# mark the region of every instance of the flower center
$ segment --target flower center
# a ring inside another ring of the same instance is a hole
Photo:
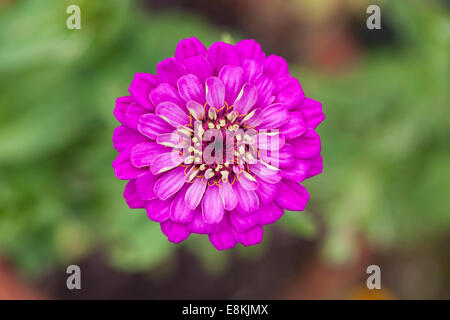
[[[184,164],[188,165],[189,170],[186,175],[188,181],[192,181],[197,177],[203,177],[209,181],[209,185],[218,184],[221,180],[225,182],[229,181],[234,182],[237,175],[244,172],[248,173],[248,167],[245,163],[250,163],[257,158],[257,152],[253,145],[254,141],[252,137],[256,132],[256,129],[245,127],[245,115],[241,115],[231,107],[225,105],[220,109],[210,108],[204,112],[201,118],[196,117],[196,113],[190,110],[191,123],[187,126],[183,130],[188,142],[184,150]]]

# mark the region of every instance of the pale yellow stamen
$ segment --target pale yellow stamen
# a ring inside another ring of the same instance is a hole
[[[212,169],[210,168],[206,170],[204,176],[207,179],[209,179],[213,177],[214,175],[214,173]]]
[[[227,118],[230,122],[234,122],[236,119],[238,115],[237,111],[230,111],[232,112],[228,113],[226,117],[227,117]]]
[[[192,167],[188,172],[186,175],[185,180],[188,182],[192,181],[197,175],[199,171],[200,170],[196,167]]]
[[[229,177],[229,171],[225,170],[224,170],[220,172],[222,176],[222,180],[223,182],[227,182]]]
[[[194,160],[194,156],[190,156],[188,157],[184,160],[185,165],[186,164],[192,164]]]
[[[210,108],[208,112],[208,115],[210,119],[214,121],[215,120],[217,119],[217,110],[214,108]]]

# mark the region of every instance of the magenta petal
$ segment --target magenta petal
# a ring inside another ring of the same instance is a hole
[[[213,108],[219,109],[224,105],[225,93],[225,87],[221,80],[219,78],[215,77],[211,77],[206,80],[206,99],[208,103],[209,106]]]
[[[204,113],[205,111],[204,106],[195,101],[190,101],[188,102],[187,102],[186,106],[188,110],[196,120],[200,120],[203,119]]]
[[[236,207],[236,212],[237,212],[242,215],[248,215],[258,209],[259,205],[259,199],[256,192],[254,191],[248,191],[243,188],[240,184],[236,183],[233,186],[235,192],[238,199],[238,204]]]
[[[258,183],[254,177],[250,177],[250,178],[246,175],[242,173],[243,174],[240,174],[238,179],[241,186],[246,190],[251,191],[255,191],[258,187]]]
[[[283,180],[280,185],[280,190],[277,198],[276,199],[276,203],[282,208],[293,211],[303,211],[309,199],[309,195],[305,187],[301,184],[285,180]]]
[[[137,129],[138,123],[139,120],[141,116],[149,112],[149,110],[142,107],[139,104],[135,103],[131,103],[128,107],[126,111],[125,118],[126,116],[126,125],[131,128],[133,129]]]
[[[134,101],[131,96],[126,96],[124,97],[120,97],[116,99],[115,104],[115,108],[113,112],[114,115],[119,122],[124,125],[127,125],[126,116],[126,112],[128,108],[129,104],[130,104]]]
[[[220,222],[223,218],[224,214],[224,207],[222,201],[220,200],[219,189],[217,186],[209,186],[206,190],[203,197],[202,202],[202,211],[203,217],[206,223],[212,224],[216,224]]]
[[[213,74],[217,75],[222,68],[226,65],[239,65],[239,57],[235,47],[232,45],[222,42],[216,42],[208,49],[207,56],[207,60],[211,66],[213,71]]]
[[[201,209],[197,209],[194,214],[192,221],[188,224],[188,231],[192,232],[193,233],[205,234],[209,234],[213,232],[217,229],[217,225],[213,224],[209,224],[205,223],[201,212]]]
[[[282,57],[274,55],[269,55],[271,56],[267,57],[264,63],[264,74],[268,75],[270,77],[275,80],[282,77],[286,77],[290,76],[288,68],[288,63]]]
[[[176,128],[180,126],[184,126],[190,124],[190,119],[186,112],[177,105],[171,102],[162,102],[157,106],[156,110],[156,114],[158,115],[171,125]]]
[[[264,74],[260,74],[256,79],[254,84],[257,89],[258,93],[258,99],[256,103],[256,107],[264,109],[266,107],[272,103],[275,97],[273,95],[274,92],[276,87],[274,81],[270,78]]]
[[[294,155],[294,151],[292,145],[286,143],[278,152],[279,167],[282,168],[291,168],[294,163],[295,158]],[[276,151],[275,154],[277,153]],[[271,163],[273,162],[268,162]]]
[[[231,184],[227,181],[220,184],[219,193],[224,206],[225,210],[234,210],[237,204],[237,198],[233,188]]]
[[[288,110],[281,104],[272,104],[263,110],[264,119],[262,123],[257,127],[260,129],[272,129],[281,128],[285,124],[289,122],[291,116]]]
[[[293,181],[297,182],[301,182],[306,179],[308,171],[309,171],[310,165],[311,160],[309,160],[295,159],[293,166],[288,169],[284,170],[284,174],[283,178]]]
[[[291,115],[289,122],[284,125],[280,128],[280,130],[287,139],[293,139],[302,135],[306,130],[306,126],[302,113],[298,111],[294,111],[296,112],[290,112],[290,117]]]
[[[154,191],[158,198],[162,200],[166,200],[173,195],[182,188],[185,182],[184,177],[184,167],[178,167],[168,172],[159,178],[156,182],[154,186]]]
[[[136,167],[131,163],[130,158],[130,149],[125,149],[127,150],[122,151],[112,163],[112,166],[114,169],[116,177],[121,180],[128,180],[135,179],[138,175],[144,173],[145,169]]]
[[[244,232],[252,228],[258,224],[260,219],[259,216],[259,210],[256,210],[256,211],[247,216],[243,216],[239,214],[234,211],[230,213],[230,221],[232,225],[236,230],[240,232]]]
[[[263,227],[259,225],[258,225],[245,232],[234,232],[235,237],[238,243],[240,243],[245,246],[249,246],[258,244],[262,241],[263,235]]]
[[[205,46],[196,38],[194,37],[189,37],[191,38],[184,39],[180,41],[177,45],[175,52],[175,58],[180,61],[184,60],[190,57],[201,55],[205,54],[207,50]]]
[[[156,140],[157,136],[161,134],[173,131],[173,127],[167,123],[167,122],[157,115],[153,114],[143,114],[139,119],[137,128],[140,133],[144,135],[153,140]]]
[[[155,157],[162,152],[165,152],[165,148],[162,146],[154,142],[148,141],[146,142],[140,143],[134,146],[131,151],[131,163],[136,167],[141,167],[150,166],[150,165]]]
[[[192,100],[197,102],[203,105],[205,102],[205,90],[202,84],[196,75],[192,74],[188,74],[180,78],[177,83],[179,93],[182,98],[187,102]]]
[[[241,115],[247,114],[253,107],[255,104],[258,98],[258,93],[255,87],[251,84],[246,83],[242,88],[238,96],[234,102],[234,110],[238,111]]]
[[[156,196],[153,191],[153,187],[156,180],[157,180],[157,176],[153,175],[150,171],[147,171],[143,174],[142,174],[136,178],[136,189],[139,196],[142,200],[151,200],[156,198]]]
[[[196,209],[202,199],[203,195],[206,189],[207,183],[207,182],[202,181],[202,178],[197,178],[189,187],[185,195],[185,200],[188,207],[192,209]]]
[[[244,72],[244,76],[245,82],[250,82],[250,83],[254,82],[257,77],[261,74],[262,70],[263,67],[261,63],[255,60],[241,57],[241,67],[243,68]]]
[[[194,215],[195,211],[189,208],[186,203],[185,200],[186,191],[187,187],[185,185],[177,194],[174,198],[170,207],[170,217],[172,221],[188,224],[186,223],[190,223]]]
[[[213,232],[214,233],[209,234],[209,240],[217,250],[226,250],[234,247],[237,243],[234,237],[234,234],[231,226],[227,218],[224,218],[218,229]]]
[[[283,172],[275,167],[268,166],[264,165],[261,161],[257,161],[257,163],[250,165],[250,170],[263,181],[274,184],[280,182],[283,176]]]
[[[170,84],[175,87],[176,87],[178,79],[185,74],[186,74],[186,70],[183,64],[179,61],[172,57],[170,57],[162,61],[157,64],[157,77],[159,82],[162,83],[166,82]]]
[[[279,150],[269,151],[259,153],[262,160],[271,165],[278,168],[290,168],[293,164],[295,159],[294,155],[294,151],[292,145],[286,144]]]
[[[262,49],[259,43],[252,39],[247,39],[239,41],[236,45],[236,47],[238,54],[242,57],[243,57],[260,61],[265,59],[265,54]]]
[[[161,228],[162,232],[166,235],[169,241],[174,243],[178,243],[183,241],[189,237],[190,233],[187,229],[187,226],[183,224],[174,222],[170,220],[165,221],[161,223]]]
[[[146,210],[148,218],[153,221],[160,223],[165,221],[170,218],[169,217],[170,207],[171,201],[165,201],[155,198],[157,199],[149,200],[151,201],[146,201]]]
[[[135,144],[147,141],[147,138],[143,136],[136,131],[124,126],[119,126],[114,130],[113,137],[113,147],[119,152],[135,145]]]
[[[155,156],[150,166],[151,170],[151,171],[154,175],[162,173],[170,170],[180,165],[183,161],[182,157],[181,156],[177,151],[173,150],[172,151],[161,153]]]
[[[187,146],[188,142],[189,141],[187,137],[184,137],[180,135],[180,134],[176,132],[171,132],[173,133],[166,133],[158,135],[156,142],[161,145],[173,148],[182,148],[186,146]]]
[[[271,130],[269,130],[265,132],[263,131],[255,136],[255,142],[258,149],[262,152],[261,150],[279,150],[285,145],[286,141],[284,135],[280,134],[275,134],[271,135],[271,133],[276,133],[276,131],[274,132]]]
[[[217,231],[213,233],[209,234],[209,239],[210,241],[216,249],[220,251],[230,249],[236,246],[237,243],[234,237],[234,235],[231,228],[230,229],[221,231]]]
[[[312,128],[316,128],[325,118],[325,116],[322,109],[322,104],[319,102],[309,98],[305,98],[301,104],[298,108],[303,113],[306,123],[307,127]]]
[[[320,153],[321,149],[321,143],[319,135],[312,129],[308,129],[303,135],[291,141],[294,148],[296,157],[302,159],[308,159],[316,156]]]
[[[263,225],[271,224],[275,222],[280,219],[283,215],[284,214],[284,210],[279,207],[274,203],[272,201],[272,203],[265,205],[261,205],[258,211],[260,224]]]
[[[255,108],[257,109],[253,109],[246,117],[244,117],[245,122],[245,126],[249,127],[254,128],[261,124],[264,120],[264,115],[263,111],[259,108]]]
[[[230,106],[234,102],[242,87],[244,82],[244,72],[242,68],[238,66],[232,65],[225,65],[221,70],[219,74],[219,78],[223,83],[225,87],[225,100]]]
[[[178,91],[172,86],[166,83],[162,83],[152,90],[150,94],[150,99],[156,107],[157,106],[163,102],[173,102],[173,103],[178,105],[179,106],[183,106],[184,102],[179,95]]]
[[[256,191],[261,203],[265,205],[270,204],[277,196],[279,192],[280,185],[278,184],[271,184],[264,181],[258,178],[257,177],[258,183],[258,188]]]
[[[310,166],[307,173],[306,178],[310,178],[317,175],[321,173],[323,169],[323,160],[321,155],[319,155],[310,160]]]
[[[204,56],[200,55],[196,56],[195,56],[185,59],[184,63],[186,68],[188,72],[196,75],[202,83],[204,83],[208,77],[212,76],[213,72],[211,67],[210,65]]]
[[[136,189],[136,185],[135,180],[130,180],[127,184],[124,191],[123,195],[126,201],[126,202],[131,209],[144,208],[146,203],[146,201],[142,200],[138,195]]]
[[[129,91],[134,99],[136,101],[143,107],[150,110],[154,110],[154,107],[149,98],[150,91],[154,89],[157,85],[157,81],[156,76],[151,74],[141,73],[136,73],[134,78],[129,88]]]
[[[278,92],[274,101],[274,102],[283,104],[289,110],[295,107],[305,98],[302,87],[297,79],[293,77],[283,78],[278,81]]]

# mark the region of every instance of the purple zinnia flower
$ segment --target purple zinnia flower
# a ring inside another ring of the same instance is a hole
[[[192,233],[207,234],[212,244],[219,250],[231,248],[240,243],[245,246],[259,244],[263,235],[263,226],[277,221],[286,210],[303,211],[309,198],[308,191],[299,183],[322,172],[321,139],[314,129],[324,118],[321,103],[305,97],[299,81],[290,75],[287,62],[281,57],[274,55],[266,56],[258,43],[253,40],[244,40],[234,45],[216,41],[208,50],[198,39],[191,37],[178,43],[174,56],[158,62],[156,75],[137,72],[129,88],[131,95],[117,99],[114,114],[121,125],[114,130],[113,143],[119,154],[112,164],[118,179],[129,180],[125,188],[124,196],[130,208],[145,208],[150,219],[161,224],[162,231],[170,241],[177,243],[183,241]]]

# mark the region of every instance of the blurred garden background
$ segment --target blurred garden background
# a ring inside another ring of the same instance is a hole
[[[0,299],[56,298],[241,299],[300,299],[323,298],[358,299],[450,299],[450,1],[390,0],[188,0],[40,1],[0,0]],[[112,114],[116,97],[127,95],[128,86],[136,72],[155,73],[157,62],[173,54],[178,40],[195,35],[208,46],[219,40],[235,43],[241,39],[252,38],[260,42],[266,52],[284,56],[290,63],[291,73],[300,80],[306,95],[322,102],[326,119],[317,129],[323,140],[324,173],[306,183],[311,199],[305,212],[285,215],[279,223],[266,227],[263,244],[250,248],[238,247],[225,252],[217,252],[204,237],[192,236],[180,246],[169,243],[157,224],[150,221],[143,210],[129,210],[122,196],[124,182],[115,179],[111,164],[116,155],[111,139],[113,130],[118,124]],[[66,289],[66,266],[79,264],[82,271],[82,291]],[[373,263],[381,267],[382,291],[366,290],[366,268]],[[367,8],[371,3],[381,6],[382,30],[366,29]],[[75,3],[81,7],[81,30],[68,30],[66,7]]]

